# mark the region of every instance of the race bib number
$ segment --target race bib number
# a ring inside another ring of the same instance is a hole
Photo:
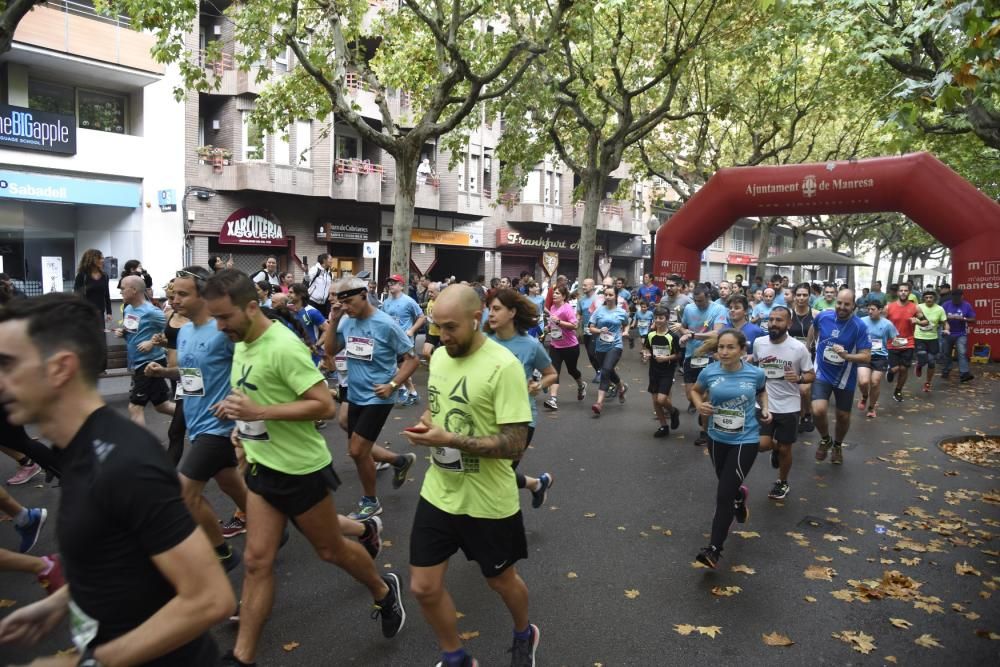
[[[690,360],[690,366],[693,368],[704,368],[710,363],[710,359],[706,356],[692,356]]]
[[[937,326],[933,324],[927,325],[919,325],[918,328],[920,331],[929,333],[933,332],[937,330]]]
[[[179,368],[180,378],[180,386],[185,396],[205,396],[203,377],[200,368]]]
[[[248,422],[237,420],[236,423],[240,439],[244,440],[263,441],[269,441],[269,436],[266,426],[266,422],[262,420]]]
[[[725,433],[735,434],[744,431],[745,417],[744,413],[740,410],[719,409],[717,408],[713,414],[713,424],[716,430]]]
[[[549,336],[550,340],[559,340],[563,338],[563,332],[561,328],[557,324],[550,329]]]
[[[661,346],[654,345],[652,348],[652,353],[654,357],[665,357],[670,356],[670,348],[667,346]]]
[[[883,341],[880,339],[872,339],[871,342],[871,348],[872,352],[881,352],[883,349]]]
[[[444,470],[451,472],[462,472],[464,469],[462,461],[461,451],[457,449],[448,447],[435,447],[432,451],[432,459],[435,465]]]
[[[781,361],[774,361],[770,362],[761,363],[761,367],[764,371],[766,379],[783,379],[785,375],[785,364]]]
[[[668,322],[670,323],[674,323],[678,322],[678,315],[676,311],[675,310],[671,310],[669,311]]]
[[[828,346],[824,348],[823,359],[830,364],[839,365],[844,364],[846,360],[833,350],[832,346]]]
[[[338,372],[344,373],[348,371],[348,363],[346,357],[336,356],[335,359],[335,367]]]
[[[895,337],[892,342],[894,347],[900,348],[908,346],[908,339],[905,337]]]
[[[179,381],[175,386],[174,401],[183,400],[184,394],[183,386]]]
[[[128,332],[133,333],[137,332],[139,327],[139,317],[133,314],[127,314],[124,316],[123,325],[124,329]]]
[[[600,341],[607,343],[613,343],[615,340],[615,335],[610,332],[605,333],[600,333]]]
[[[375,342],[373,338],[354,336],[348,336],[346,343],[347,358],[367,361],[371,361],[373,357],[374,346]]]
[[[70,598],[69,604],[70,620],[70,628],[72,640],[79,653],[83,653],[87,647],[96,637],[99,631],[99,622],[88,615]]]

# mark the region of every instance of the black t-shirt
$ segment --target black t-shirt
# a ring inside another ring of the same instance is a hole
[[[661,334],[654,327],[647,335],[643,342],[643,346],[652,352],[654,347],[658,348],[663,347],[667,348],[667,355],[677,354],[679,348],[678,343],[678,338],[673,334],[668,331]],[[676,365],[676,360],[669,362],[658,362],[654,359],[650,359],[650,372],[659,371]]]
[[[64,452],[63,471],[57,533],[63,565],[73,601],[85,614],[99,622],[98,634],[92,645],[99,646],[139,626],[175,596],[175,589],[154,565],[151,557],[174,548],[190,536],[196,527],[181,498],[179,480],[163,448],[153,435],[105,405],[91,414]],[[208,665],[217,660],[215,644],[206,633],[175,651],[147,664],[159,666]]]

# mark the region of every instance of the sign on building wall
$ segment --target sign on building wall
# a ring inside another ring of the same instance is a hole
[[[366,222],[343,222],[327,220],[318,220],[316,230],[316,239],[320,242],[370,242],[377,241],[379,236],[378,221]]]
[[[38,173],[0,170],[0,199],[15,199],[61,203],[93,204],[133,208],[138,207],[141,202],[141,187],[138,183],[118,182],[60,176]]]
[[[38,151],[68,155],[76,155],[76,118],[72,115],[51,113],[12,105],[0,104],[0,148]]]
[[[223,224],[219,237],[219,244],[265,247],[288,247],[288,240],[285,236],[281,225],[269,210],[261,209],[242,208],[232,213]]]

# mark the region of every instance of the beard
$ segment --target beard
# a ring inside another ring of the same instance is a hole
[[[777,330],[772,328],[768,330],[768,335],[771,341],[774,342],[778,340],[784,336],[787,332],[787,330]]]

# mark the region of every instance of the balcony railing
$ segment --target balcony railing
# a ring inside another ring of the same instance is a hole
[[[226,71],[230,71],[235,69],[235,64],[234,55],[227,53],[220,53],[216,59],[209,60],[206,50],[198,50],[197,52],[200,65],[204,68],[210,69],[214,72],[216,76],[220,76]]]
[[[85,17],[113,25],[127,28],[131,27],[131,19],[126,15],[110,15],[98,13],[94,6],[77,2],[70,0],[49,0],[46,4],[47,7],[61,11],[67,14]]]
[[[348,173],[355,173],[363,175],[367,175],[372,174],[377,175],[383,183],[385,179],[384,167],[380,164],[373,163],[368,160],[360,160],[355,158],[343,159],[337,158],[334,167],[336,177]]]

